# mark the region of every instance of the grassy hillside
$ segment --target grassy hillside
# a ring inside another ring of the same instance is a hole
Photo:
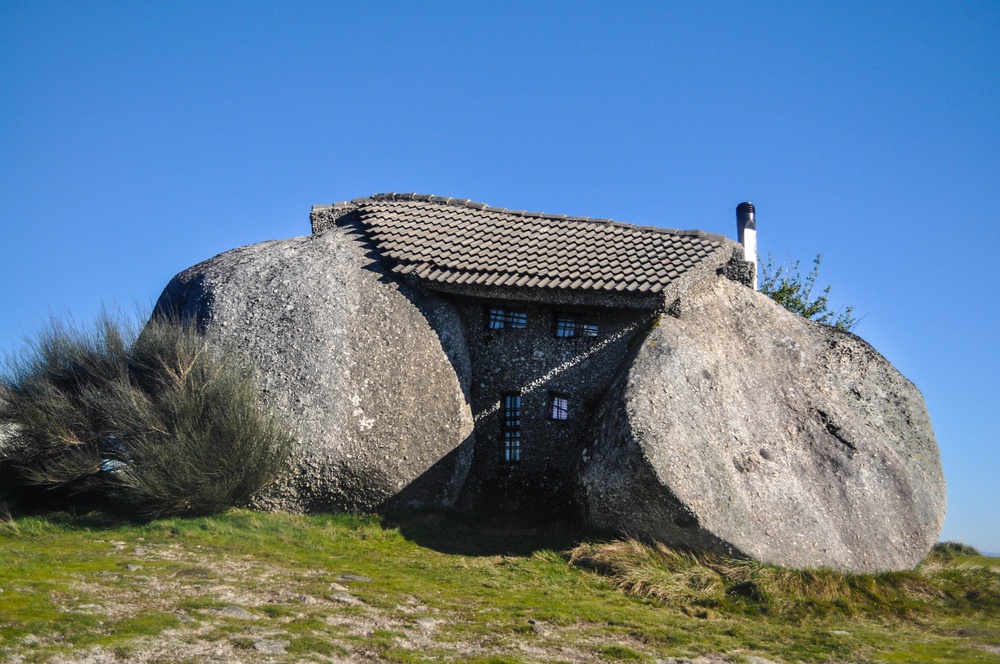
[[[496,662],[547,661],[654,661],[671,657],[703,658],[707,661],[871,661],[1000,662],[1000,561],[950,551],[931,556],[916,572],[881,575],[843,575],[830,572],[793,572],[747,562],[694,556],[624,541],[576,545],[558,533],[496,531],[432,513],[391,523],[376,517],[322,516],[307,517],[234,511],[221,516],[130,524],[95,515],[7,518],[0,527],[0,659],[15,661],[202,661],[215,658],[231,661],[445,660]]]

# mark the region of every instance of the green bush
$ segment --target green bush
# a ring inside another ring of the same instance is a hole
[[[830,309],[828,298],[832,286],[826,286],[817,296],[813,297],[813,292],[816,287],[821,256],[817,255],[813,262],[813,268],[804,278],[801,274],[799,260],[790,265],[774,265],[772,257],[768,255],[767,263],[760,266],[761,280],[760,291],[791,312],[817,322],[827,324],[850,332],[860,321],[853,316],[853,308],[848,306],[836,311]]]
[[[263,411],[253,380],[232,358],[209,346],[193,325],[172,320],[151,321],[138,333],[139,326],[103,315],[92,332],[53,321],[22,354],[9,358],[0,374],[0,425],[9,429],[2,453],[14,484],[28,488],[43,488],[52,494],[73,499],[96,500],[147,517],[175,514],[209,514],[249,500],[283,469],[294,439]]]
[[[938,556],[948,559],[963,556],[978,556],[982,554],[975,547],[960,542],[948,541],[936,543],[932,549],[932,553]]]

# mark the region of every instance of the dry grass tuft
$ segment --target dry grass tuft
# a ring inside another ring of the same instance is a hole
[[[916,617],[931,610],[973,603],[992,612],[1000,608],[1000,576],[981,565],[951,563],[933,554],[918,570],[875,574],[851,574],[828,569],[798,570],[707,553],[693,552],[628,539],[610,542],[581,544],[567,553],[570,563],[608,577],[616,588],[630,595],[658,600],[666,604],[679,607],[700,606],[734,613],[761,612],[789,617],[837,613],[849,615]]]

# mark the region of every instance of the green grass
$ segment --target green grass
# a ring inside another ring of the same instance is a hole
[[[567,661],[652,662],[662,658],[720,654],[739,660],[754,655],[778,661],[865,661],[1000,662],[999,561],[966,554],[932,556],[914,572],[850,576],[827,571],[797,572],[739,561],[693,557],[632,542],[610,542],[575,546],[563,532],[493,531],[470,522],[429,513],[400,520],[340,515],[300,516],[234,511],[213,517],[163,519],[143,524],[118,522],[98,515],[20,516],[0,523],[0,660],[22,657],[32,663],[89,651],[121,658],[157,657],[162,661],[197,661],[229,653],[245,660],[266,659],[253,649],[260,638],[289,642],[284,656],[266,656],[267,661],[320,661],[342,657],[404,662],[439,660],[494,662]],[[353,605],[332,600],[340,585],[363,604]],[[369,577],[365,582],[341,575]]]

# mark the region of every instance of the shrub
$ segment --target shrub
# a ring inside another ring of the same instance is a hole
[[[103,314],[93,331],[85,331],[53,321],[21,355],[8,359],[0,378],[0,425],[10,427],[4,456],[18,485],[45,488],[54,494],[74,498],[84,497],[118,505],[145,517],[173,514],[209,514],[247,501],[283,469],[293,438],[262,410],[252,377],[238,366],[235,359],[209,346],[193,325],[175,320],[153,320],[138,334],[138,326]]]
[[[960,542],[948,541],[936,543],[932,549],[932,553],[940,557],[948,559],[963,556],[980,556],[979,550],[972,546]]]
[[[828,297],[832,286],[826,286],[814,299],[813,294],[817,282],[821,256],[817,255],[813,262],[813,269],[803,278],[801,274],[799,260],[790,265],[774,265],[772,257],[768,255],[767,263],[760,266],[761,278],[760,291],[791,312],[812,320],[851,332],[860,320],[853,316],[853,308],[848,306],[836,311],[829,309]]]

